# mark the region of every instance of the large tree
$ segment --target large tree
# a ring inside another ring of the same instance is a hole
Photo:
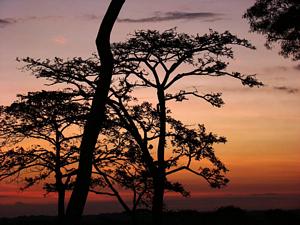
[[[68,91],[41,91],[39,92],[31,92],[26,95],[19,95],[19,99],[9,106],[2,106],[0,113],[0,138],[2,149],[1,153],[0,180],[7,179],[25,179],[25,186],[21,189],[25,189],[39,183],[44,183],[44,188],[48,191],[54,191],[58,193],[58,215],[61,220],[65,214],[65,194],[66,190],[70,189],[71,179],[77,173],[74,167],[78,162],[78,143],[81,136],[80,130],[85,120],[85,116],[89,109],[88,103],[79,103],[75,93]],[[34,143],[27,147],[18,147],[26,145],[26,142]]]
[[[248,9],[244,16],[250,23],[251,31],[260,33],[266,36],[267,39],[266,46],[271,49],[273,43],[279,42],[281,49],[280,54],[286,57],[292,57],[293,60],[300,60],[300,0],[257,0],[253,6]]]
[[[203,99],[214,106],[219,107],[223,104],[220,93],[199,94],[198,90],[187,90],[183,88],[176,91],[171,91],[175,84],[181,81],[185,78],[195,76],[199,78],[227,76],[240,80],[242,84],[251,87],[263,85],[252,75],[245,75],[238,72],[228,72],[226,59],[233,58],[233,51],[231,46],[241,46],[252,49],[255,49],[247,40],[238,38],[229,32],[219,33],[211,30],[209,34],[192,36],[187,34],[177,33],[175,29],[171,29],[161,33],[157,31],[137,31],[130,39],[125,42],[114,44],[113,50],[118,66],[118,73],[122,73],[126,75],[125,80],[131,84],[151,88],[156,92],[158,120],[158,139],[154,159],[149,157],[149,153],[145,148],[144,153],[144,157],[152,175],[154,190],[152,208],[155,223],[161,223],[163,207],[164,192],[166,187],[166,179],[168,164],[166,157],[167,144],[166,140],[168,135],[167,128],[168,121],[167,114],[167,102],[172,100],[181,101],[186,100],[190,96]],[[199,131],[190,131],[200,137],[201,135],[201,127]],[[181,169],[187,169],[185,166]]]

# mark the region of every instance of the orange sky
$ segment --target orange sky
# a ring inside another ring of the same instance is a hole
[[[116,23],[112,40],[123,40],[136,29],[155,29],[162,30],[177,27],[178,31],[194,34],[207,32],[210,27],[221,32],[226,30],[248,39],[256,46],[258,50],[236,49],[236,57],[231,62],[230,69],[256,75],[267,86],[257,89],[243,88],[238,81],[230,79],[204,80],[188,79],[180,83],[177,88],[183,87],[190,88],[196,85],[203,93],[214,91],[223,92],[223,98],[226,104],[222,109],[213,108],[205,102],[193,99],[188,102],[169,104],[174,116],[188,124],[204,123],[209,130],[227,137],[229,143],[217,147],[217,153],[230,170],[229,175],[231,182],[228,187],[222,190],[211,190],[204,181],[190,176],[177,176],[194,192],[195,202],[186,199],[186,206],[203,209],[205,202],[201,206],[201,201],[196,204],[197,196],[267,196],[271,193],[280,197],[286,208],[300,207],[287,196],[299,196],[300,176],[300,70],[300,64],[279,56],[277,46],[272,50],[266,50],[264,46],[264,37],[248,32],[249,27],[246,21],[241,18],[243,13],[255,1],[249,0],[167,0],[163,1],[127,0],[119,18],[128,20]],[[21,66],[14,58],[29,56],[43,58],[81,56],[85,57],[96,51],[94,41],[100,21],[109,2],[108,0],[66,0],[62,1],[56,0],[0,0],[0,104],[8,104],[15,99],[16,94],[34,90],[47,89],[43,85],[44,81],[35,79],[28,74],[16,69]],[[38,188],[24,193],[16,192],[18,186],[1,183],[0,188],[0,204],[12,204],[16,202],[31,203],[43,203],[45,200]],[[139,99],[154,101],[148,91],[139,90]],[[150,21],[152,17],[166,18],[171,13],[176,16],[157,22]],[[272,198],[263,199],[266,208],[273,206]],[[193,18],[183,16],[190,13],[199,13],[199,17]],[[148,22],[136,22],[132,20],[148,18]],[[243,206],[246,200],[239,199],[236,204]],[[217,201],[220,205],[228,203],[223,198]],[[211,16],[202,16],[203,12],[207,13]],[[254,198],[257,203],[262,199]]]

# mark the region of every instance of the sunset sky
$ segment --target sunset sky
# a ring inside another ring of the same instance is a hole
[[[264,47],[265,38],[260,34],[249,33],[249,24],[241,17],[246,9],[253,5],[253,0],[140,0],[127,0],[112,33],[112,41],[124,41],[127,35],[138,29],[156,29],[161,31],[176,27],[179,32],[204,34],[209,28],[222,32],[228,30],[240,37],[249,39],[257,48],[257,50],[235,48],[235,58],[231,60],[229,69],[249,74],[257,74],[257,78],[266,85],[261,88],[245,88],[237,81],[232,79],[198,80],[194,78],[185,80],[180,85],[187,88],[195,86],[201,91],[206,92],[216,91],[223,92],[223,98],[226,104],[221,108],[214,108],[202,101],[193,99],[183,103],[173,103],[169,104],[174,116],[187,124],[204,123],[208,130],[227,137],[228,144],[216,146],[217,154],[230,170],[228,175],[231,181],[227,187],[220,190],[213,190],[201,179],[183,174],[176,176],[191,191],[192,197],[188,199],[179,199],[169,196],[167,202],[168,208],[210,210],[221,206],[233,204],[248,209],[283,208],[300,208],[300,66],[300,62],[295,62],[278,55],[279,48],[275,46],[271,51]],[[110,1],[106,0],[50,0],[0,0],[0,105],[10,104],[15,98],[16,94],[50,88],[43,86],[45,81],[36,79],[27,72],[17,70],[23,65],[15,61],[16,57],[34,57],[43,59],[57,56],[66,58],[76,56],[87,57],[96,52],[95,39],[100,22]],[[21,185],[0,183],[0,216],[25,214],[44,213],[42,205],[55,203],[55,194],[44,198],[40,186],[24,192],[17,191]],[[97,213],[98,211],[119,210],[119,206],[107,198],[96,198],[91,194],[86,213]],[[149,99],[149,94],[140,90],[139,99]]]

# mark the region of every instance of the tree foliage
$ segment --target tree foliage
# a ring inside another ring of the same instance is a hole
[[[18,95],[19,99],[9,106],[2,106],[1,110],[0,131],[0,138],[2,138],[2,143],[8,145],[17,143],[21,141],[25,138],[36,138],[41,139],[55,145],[57,136],[58,136],[60,143],[74,138],[73,136],[69,137],[64,137],[64,131],[72,126],[77,126],[81,127],[84,122],[85,116],[89,108],[88,103],[84,104],[78,103],[75,99],[77,94],[67,90],[65,91],[50,91],[30,92],[26,95]],[[75,137],[81,137],[79,135]]]
[[[115,59],[120,68],[117,73],[122,73],[128,76],[133,75],[139,78],[145,86],[157,88],[159,84],[165,90],[169,89],[174,84],[183,78],[194,76],[202,77],[209,76],[213,77],[228,76],[235,78],[241,81],[243,85],[253,87],[262,85],[262,83],[256,80],[254,75],[247,75],[236,72],[230,72],[226,71],[228,64],[225,60],[234,58],[234,54],[232,46],[240,46],[252,49],[256,48],[245,39],[241,39],[227,31],[222,34],[212,30],[207,34],[194,36],[183,33],[178,33],[175,28],[161,32],[153,30],[139,31],[135,32],[127,41],[113,44]],[[182,66],[186,66],[183,72],[177,72]],[[159,68],[163,70],[158,72]],[[181,93],[180,97],[184,96]]]
[[[271,49],[273,43],[279,42],[281,49],[280,54],[286,57],[292,57],[293,60],[300,60],[300,27],[299,23],[300,19],[300,2],[297,0],[257,0],[253,6],[248,9],[244,16],[250,23],[251,31],[260,33],[266,36],[267,39],[266,46]]]

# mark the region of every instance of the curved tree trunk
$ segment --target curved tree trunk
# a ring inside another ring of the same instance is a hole
[[[96,42],[98,52],[101,62],[101,76],[97,83],[97,87],[92,102],[91,110],[85,126],[80,147],[80,157],[78,171],[75,186],[73,191],[66,211],[67,223],[71,225],[78,224],[82,216],[89,190],[92,168],[92,161],[93,153],[101,127],[105,118],[105,107],[111,82],[113,66],[113,58],[110,46],[110,35],[114,24],[123,5],[126,0],[112,0],[100,26]]]

